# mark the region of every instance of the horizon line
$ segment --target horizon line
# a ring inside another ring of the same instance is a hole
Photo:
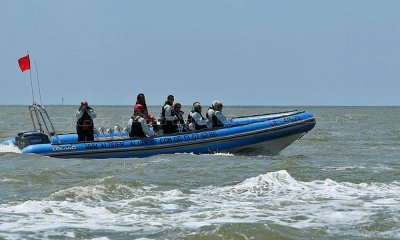
[[[233,104],[231,105],[223,105],[226,107],[400,107],[399,105],[265,105],[251,104],[247,105],[237,104]],[[129,104],[94,104],[91,106],[117,106],[126,107],[130,106],[133,107],[133,105]],[[46,105],[42,105],[45,106],[77,106],[80,104],[48,104]],[[0,104],[0,106],[5,106],[3,107],[12,106],[29,106],[32,104]],[[150,104],[146,106],[153,107],[158,107],[162,105],[156,105]],[[182,106],[188,106],[190,107],[192,105],[188,105],[182,104]]]

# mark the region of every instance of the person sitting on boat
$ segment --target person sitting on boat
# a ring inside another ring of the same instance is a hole
[[[148,124],[152,123],[151,124],[152,126],[155,134],[158,135],[158,126],[155,117],[151,115],[148,111],[146,101],[145,96],[143,93],[139,93],[137,96],[137,99],[135,107],[138,105],[141,105],[146,111],[146,115],[144,116]]]
[[[199,102],[195,102],[194,104],[193,102],[193,107],[190,112],[188,117],[189,129],[190,130],[199,130],[207,128],[211,128],[212,126],[208,119],[204,118],[202,114],[201,115],[201,110],[202,108],[200,103]]]
[[[94,126],[93,119],[96,118],[96,114],[94,110],[89,106],[87,101],[82,101],[80,106],[77,112],[76,113],[77,122],[76,126],[78,138],[78,141],[93,141],[94,139]]]
[[[184,113],[185,112],[181,111],[181,104],[179,103],[175,103],[173,107],[173,115],[176,116],[176,120],[174,120],[173,124],[175,128],[175,132],[183,132],[187,131],[187,127],[186,125],[183,117]]]
[[[146,119],[148,113],[144,106],[139,104],[136,104],[134,108],[134,113],[128,123],[127,129],[127,133],[128,131],[130,137],[144,137],[151,136],[153,135],[148,126]]]
[[[160,120],[161,126],[164,132],[164,134],[176,133],[177,129],[175,124],[174,126],[174,121],[178,119],[176,115],[174,115],[173,106],[174,101],[174,97],[173,95],[169,95],[162,108]]]
[[[207,111],[206,116],[210,122],[211,122],[213,127],[222,127],[230,125],[231,123],[230,119],[228,119],[223,115],[222,111],[223,105],[220,101],[216,100],[212,102],[212,104]]]

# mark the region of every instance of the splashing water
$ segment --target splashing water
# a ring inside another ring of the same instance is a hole
[[[0,153],[5,153],[10,152],[17,153],[21,153],[20,149],[11,142],[8,142],[8,144],[0,144]]]
[[[320,229],[337,235],[346,234],[364,236],[363,227],[373,224],[378,216],[384,214],[387,218],[396,219],[400,214],[400,182],[395,182],[388,184],[365,184],[341,183],[330,180],[305,182],[297,181],[284,170],[249,178],[240,183],[231,186],[217,187],[212,186],[202,187],[185,193],[178,189],[159,191],[156,186],[129,185],[118,183],[108,185],[104,182],[98,182],[91,186],[75,187],[56,192],[46,199],[36,201],[32,200],[17,204],[0,204],[0,216],[5,221],[0,227],[0,231],[29,231],[56,232],[61,229],[82,228],[94,231],[101,229],[105,231],[119,231],[123,232],[140,231],[150,234],[167,229],[182,229],[188,231],[198,228],[215,225],[248,223],[285,225],[297,229]],[[379,233],[383,236],[400,237],[400,229],[388,229]],[[35,218],[39,220],[32,222],[30,218]],[[108,220],[114,218],[114,223]]]

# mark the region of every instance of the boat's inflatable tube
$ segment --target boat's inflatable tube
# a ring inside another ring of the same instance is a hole
[[[274,155],[310,130],[315,126],[315,119],[311,113],[294,111],[280,114],[255,116],[239,118],[235,119],[234,126],[224,128],[176,134],[154,137],[132,139],[128,138],[114,139],[80,143],[76,143],[76,135],[60,135],[60,140],[69,140],[69,143],[53,144],[43,144],[31,145],[22,149],[22,153],[33,153],[56,157],[71,158],[71,157],[88,158],[133,157],[144,157],[157,154],[184,153],[198,153],[224,151],[241,151],[246,149],[251,151],[260,149]]]

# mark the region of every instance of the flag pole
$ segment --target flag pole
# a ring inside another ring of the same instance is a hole
[[[38,75],[37,64],[36,63],[36,59],[35,61],[35,66],[36,70],[37,80],[39,90],[40,104],[43,105],[42,102],[41,92],[40,83]]]
[[[30,75],[31,89],[32,94],[33,104],[35,104],[34,96],[33,87],[33,83],[32,79],[31,68],[29,68]],[[29,54],[29,52],[27,51],[28,56]]]

